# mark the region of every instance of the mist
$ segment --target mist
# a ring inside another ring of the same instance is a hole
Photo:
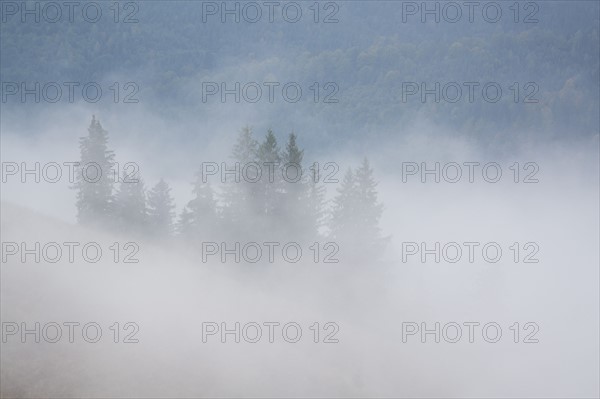
[[[293,14],[272,14],[261,2],[228,2],[240,15],[222,14],[220,2],[115,2],[120,14],[102,2],[102,18],[92,24],[75,11],[74,20],[45,21],[44,2],[27,3],[40,9],[40,21],[21,15],[20,3],[2,4],[0,151],[2,161],[0,318],[2,322],[0,398],[85,397],[598,397],[600,393],[600,282],[599,4],[588,2],[516,2],[519,13],[506,2],[497,21],[477,8],[470,23],[467,6],[456,23],[447,2],[426,3],[440,15],[421,16],[420,2],[365,2],[281,3],[303,9],[297,23]],[[51,82],[95,82],[103,92],[97,103],[81,98],[48,101],[49,93],[21,94],[23,81],[28,89]],[[98,165],[102,172],[98,180],[90,179],[86,165]],[[256,3],[263,19],[248,23],[249,13]],[[455,87],[462,87],[462,99],[453,101]],[[488,99],[499,86],[502,98]],[[477,87],[469,101],[467,86]],[[263,95],[254,102],[257,86]]]

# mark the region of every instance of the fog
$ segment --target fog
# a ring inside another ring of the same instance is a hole
[[[496,25],[478,19],[473,23],[421,23],[399,3],[319,3],[322,18],[337,7],[338,24],[314,24],[308,3],[301,3],[307,17],[298,22],[219,23],[219,19],[202,22],[207,2],[137,2],[139,24],[114,24],[107,4],[102,22],[23,23],[3,7],[1,71],[4,96],[11,81],[96,81],[106,90],[99,103],[2,100],[0,124],[2,171],[0,232],[2,236],[0,398],[82,397],[598,397],[600,393],[599,119],[598,4],[586,2],[520,2],[520,18],[538,7],[536,24],[515,23],[509,5],[502,3],[504,18]],[[508,101],[402,101],[402,82],[449,82],[499,82]],[[265,101],[203,100],[207,82],[297,82],[304,89],[301,102]],[[109,82],[137,82],[139,103],[112,102]],[[336,83],[339,102],[312,101],[312,83]],[[538,86],[536,103],[513,102],[511,84],[518,81],[523,95],[532,81]],[[91,182],[79,165],[68,171],[69,162],[98,162],[107,179]],[[250,183],[244,173],[235,182],[235,163],[261,165],[263,175]],[[281,168],[300,163],[303,179],[291,183]],[[52,183],[51,162],[60,165],[62,176]],[[273,181],[267,171],[269,162],[275,162]],[[22,69],[16,63],[40,58]],[[33,45],[43,35],[54,39]],[[130,170],[135,181],[122,181]],[[56,72],[42,66],[45,58]]]

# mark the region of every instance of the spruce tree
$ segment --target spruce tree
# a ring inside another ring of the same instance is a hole
[[[306,176],[302,163],[304,154],[304,150],[300,150],[297,144],[297,136],[293,133],[291,133],[281,158],[282,167],[281,172],[282,179],[281,184],[281,192],[282,202],[279,207],[284,211],[278,219],[280,229],[292,240],[316,239],[315,235],[317,231],[315,227],[315,222],[312,207],[315,204],[311,201],[317,198],[311,198],[311,190],[313,187],[309,176]]]
[[[308,186],[302,208],[304,211],[303,220],[305,221],[304,226],[304,231],[316,240],[320,235],[320,229],[326,223],[325,204],[325,200],[326,190],[324,186],[316,180],[316,172],[312,171],[311,175],[308,179],[307,184]]]
[[[333,207],[331,212],[330,225],[330,235],[332,239],[339,241],[348,241],[357,229],[356,218],[357,203],[356,196],[357,191],[354,173],[349,168],[345,174],[343,179],[340,185],[337,189],[337,194],[333,201]]]
[[[191,213],[191,222],[192,238],[200,240],[216,240],[219,235],[218,230],[220,226],[216,200],[214,192],[209,183],[204,183],[200,173],[198,173],[196,182],[193,189],[194,197],[187,205],[187,207]]]
[[[357,170],[355,175],[356,187],[357,224],[360,228],[360,236],[362,241],[370,252],[380,252],[384,247],[384,241],[381,236],[381,231],[379,225],[380,220],[383,210],[383,206],[378,200],[378,195],[376,190],[377,184],[373,176],[373,172],[367,159],[365,157],[361,165]]]
[[[173,222],[175,205],[174,204],[170,193],[171,189],[167,183],[162,178],[150,191],[148,194],[148,220],[151,233],[156,236],[163,237],[172,235],[174,229]]]
[[[246,235],[253,227],[252,219],[256,211],[255,206],[258,195],[258,188],[257,184],[245,181],[241,175],[241,171],[244,166],[257,161],[258,144],[254,137],[250,127],[244,127],[239,134],[231,155],[231,161],[227,164],[229,169],[233,169],[236,163],[239,164],[240,175],[237,181],[233,176],[228,175],[221,194],[221,198],[223,203],[222,214],[223,220],[228,231],[232,233]]]
[[[194,227],[193,215],[187,206],[184,206],[176,226],[177,236],[184,238],[191,238],[193,234],[193,225]]]
[[[286,145],[286,148],[281,157],[282,164],[293,164],[297,165],[301,167],[304,154],[304,150],[300,150],[297,144],[297,138],[296,134],[292,132],[289,137],[288,141]]]
[[[80,163],[76,169],[76,180],[73,188],[77,190],[77,197],[76,202],[78,222],[82,224],[106,226],[113,215],[112,207],[114,178],[112,169],[114,165],[114,153],[108,149],[108,132],[103,129],[99,121],[93,116],[88,131],[88,135],[79,139],[80,155]]]
[[[373,176],[373,172],[366,158],[355,173],[350,168],[346,173],[334,201],[330,223],[330,237],[338,243],[348,257],[356,259],[375,259],[380,256],[385,246],[386,239],[382,238],[379,223],[382,214],[383,206],[379,203],[376,188],[377,184]]]
[[[253,135],[252,130],[249,126],[245,126],[241,131],[233,148],[232,155],[233,160],[240,163],[245,164],[256,161],[256,157],[258,148],[258,144]]]
[[[276,163],[281,163],[281,157],[276,137],[271,129],[268,129],[267,133],[263,142],[259,146],[257,152],[257,158],[260,163],[265,163],[269,162]]]
[[[127,233],[140,233],[145,232],[148,226],[148,211],[146,201],[146,194],[143,181],[138,175],[133,179],[124,172],[119,188],[115,196],[116,226],[119,231]]]
[[[271,129],[269,129],[265,138],[258,148],[257,157],[258,162],[262,170],[262,176],[258,183],[259,191],[258,204],[257,205],[261,216],[265,217],[264,221],[269,225],[273,224],[280,212],[282,183],[281,185],[281,158],[277,140]]]

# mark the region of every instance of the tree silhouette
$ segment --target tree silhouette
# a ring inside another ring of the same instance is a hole
[[[125,233],[135,233],[140,234],[148,229],[148,212],[146,198],[146,194],[143,180],[136,175],[133,179],[124,172],[123,177],[118,190],[115,196],[115,214],[116,218],[115,223],[118,230]]]
[[[178,236],[182,238],[191,238],[193,234],[193,215],[187,206],[184,206],[176,226],[176,231]]]
[[[284,151],[280,151],[275,134],[269,129],[262,143],[257,143],[249,126],[242,129],[233,147],[231,163],[226,167],[230,171],[218,197],[212,187],[199,172],[193,185],[193,197],[183,208],[175,225],[175,207],[169,186],[162,178],[147,194],[141,177],[124,174],[114,196],[112,172],[114,153],[108,149],[108,134],[93,116],[86,138],[80,138],[81,164],[77,169],[76,183],[78,220],[83,224],[98,221],[123,233],[134,233],[157,237],[166,237],[174,234],[191,242],[212,241],[233,237],[241,241],[271,238],[308,243],[325,236],[321,228],[326,227],[326,236],[340,245],[340,254],[353,259],[376,259],[385,247],[388,238],[382,238],[379,223],[384,209],[378,198],[374,173],[366,157],[356,170],[348,169],[338,189],[328,213],[325,209],[325,188],[317,179],[317,171],[309,169],[310,174],[303,168],[304,150],[299,147],[295,132],[289,135]],[[251,171],[257,171],[256,166],[262,175],[252,175]],[[249,164],[254,164],[247,170],[243,169]],[[90,175],[89,169],[97,173]]]
[[[362,164],[356,171],[355,177],[357,194],[356,196],[357,216],[357,223],[360,228],[360,233],[358,236],[370,253],[380,254],[384,247],[385,241],[381,236],[381,230],[379,226],[380,219],[383,211],[383,206],[378,200],[378,195],[376,190],[377,184],[373,176],[373,172],[367,159],[365,157]]]
[[[281,174],[283,178],[283,199],[281,207],[283,211],[279,221],[279,226],[283,229],[285,234],[293,240],[316,240],[318,236],[323,217],[323,211],[325,188],[316,182],[314,170],[308,175],[303,166],[304,150],[300,150],[297,144],[297,137],[293,132],[289,137],[285,150],[282,155],[282,167]]]
[[[161,237],[172,235],[174,230],[173,219],[175,214],[174,211],[175,206],[170,193],[171,189],[167,183],[162,178],[150,191],[148,194],[148,221],[152,234]]]
[[[227,175],[220,198],[222,202],[222,214],[224,229],[238,236],[245,237],[250,236],[255,227],[254,219],[258,213],[257,206],[259,194],[259,185],[246,180],[241,175],[242,169],[247,165],[257,161],[258,142],[254,139],[251,127],[244,127],[238,136],[231,155],[231,160],[234,165],[229,164],[230,168],[234,167],[238,168],[239,172],[237,178],[231,175]],[[254,179],[253,168],[248,168],[249,181]]]
[[[310,177],[307,178],[306,186],[308,186],[302,202],[303,206],[301,208],[303,212],[302,219],[304,221],[303,230],[309,235],[316,238],[320,236],[320,228],[325,225],[327,216],[324,209],[325,205],[325,200],[326,190],[324,186],[316,180],[316,172],[311,171]]]
[[[335,240],[344,241],[348,241],[353,234],[357,229],[357,222],[355,216],[357,200],[356,197],[357,193],[354,173],[348,168],[339,187],[337,189],[337,194],[333,201],[333,207],[331,211],[330,224],[330,236]]]
[[[359,168],[354,173],[350,168],[346,173],[334,199],[330,222],[330,237],[338,243],[348,258],[361,259],[376,259],[381,256],[382,251],[385,247],[386,239],[382,238],[379,223],[384,207],[379,203],[376,188],[377,184],[373,176],[373,172],[366,157]]]
[[[195,240],[209,240],[213,241],[218,237],[221,223],[217,208],[217,202],[215,198],[215,194],[210,184],[202,181],[201,173],[197,173],[197,178],[193,190],[194,198],[187,204],[187,208],[191,214],[189,221],[191,229],[191,238]]]
[[[280,170],[281,158],[277,140],[271,129],[269,129],[264,140],[258,148],[257,155],[257,159],[262,171],[261,178],[257,184],[259,188],[257,201],[260,214],[264,217],[265,227],[267,228],[271,227],[273,220],[280,214],[281,208],[281,174]]]
[[[113,214],[113,190],[114,178],[112,170],[114,163],[114,153],[108,149],[108,132],[103,129],[99,121],[93,115],[88,131],[88,135],[79,139],[80,154],[80,163],[76,169],[76,179],[73,188],[77,190],[76,204],[77,210],[77,219],[80,224],[99,225],[106,227]]]

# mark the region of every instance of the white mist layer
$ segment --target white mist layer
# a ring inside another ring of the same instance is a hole
[[[113,264],[108,251],[100,263],[23,264],[14,256],[2,265],[2,322],[59,322],[99,322],[105,335],[96,345],[84,342],[79,334],[75,343],[21,343],[17,335],[2,344],[2,395],[20,397],[193,397],[264,396],[525,397],[598,397],[599,306],[598,287],[598,142],[532,146],[506,159],[496,159],[462,139],[451,142],[423,134],[409,135],[376,154],[336,153],[330,157],[344,166],[356,166],[364,154],[371,158],[385,210],[380,226],[392,238],[383,262],[364,264],[310,264],[237,265],[202,262],[192,250],[177,243],[139,242],[139,264]],[[132,241],[67,223],[74,213],[74,193],[64,187],[45,185],[2,186],[2,242],[97,241],[106,249],[111,243]],[[493,185],[478,178],[475,183],[421,184],[416,177],[402,184],[401,167],[401,162],[499,162],[505,171],[515,161],[539,164],[538,184],[516,184],[508,177]],[[420,263],[417,257],[402,263],[402,242],[499,242],[505,250],[514,242],[537,242],[539,263],[514,263],[508,250],[500,262]],[[271,344],[264,335],[260,343],[221,341],[217,335],[202,343],[202,322],[233,323],[298,322],[304,330],[300,343],[286,343],[279,334]],[[460,342],[421,343],[419,334],[402,343],[402,322],[433,323],[496,322],[504,329],[502,339],[496,344],[484,342],[479,329],[472,344],[465,335]],[[43,159],[44,145],[35,146],[16,140],[3,147],[3,159]],[[140,328],[137,344],[113,343],[109,325],[134,321]],[[338,343],[314,343],[310,327],[314,322],[339,324]],[[537,322],[539,343],[514,343],[510,325]],[[174,184],[182,194],[196,170],[185,170]],[[69,150],[53,148],[51,153],[78,156],[71,136]],[[147,162],[149,178],[160,175]],[[160,164],[169,164],[167,154]]]

